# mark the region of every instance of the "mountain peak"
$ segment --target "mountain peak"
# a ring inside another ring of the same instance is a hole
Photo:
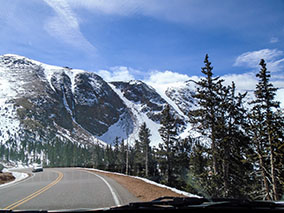
[[[1,56],[0,57],[0,62],[3,66],[10,67],[15,67],[13,68],[27,66],[33,64],[33,60],[31,60],[23,56],[21,56],[13,54],[6,54]]]
[[[3,55],[0,56],[1,57],[5,56],[4,57],[19,58],[26,58],[26,57],[15,54],[5,54]]]

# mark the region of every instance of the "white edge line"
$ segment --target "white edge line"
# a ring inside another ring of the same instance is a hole
[[[104,178],[99,175],[95,174],[94,172],[86,171],[87,172],[96,176],[102,180],[104,181],[104,182],[108,187],[112,195],[116,206],[120,205],[120,203],[118,198],[113,189],[110,185]]]

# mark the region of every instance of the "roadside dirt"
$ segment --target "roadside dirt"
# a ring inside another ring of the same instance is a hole
[[[15,180],[15,177],[10,173],[6,172],[4,173],[0,173],[0,184],[8,183],[9,182]]]
[[[168,189],[157,186],[135,178],[128,176],[121,175],[110,173],[98,171],[91,171],[93,172],[107,176],[113,179],[123,186],[131,193],[142,201],[151,201],[159,197],[166,196],[173,196],[184,197],[184,195],[178,194]]]

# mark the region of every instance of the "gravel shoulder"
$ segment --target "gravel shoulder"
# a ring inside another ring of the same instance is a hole
[[[109,177],[113,179],[124,187],[131,193],[135,196],[142,201],[151,201],[159,197],[167,196],[184,197],[185,197],[185,195],[177,193],[167,188],[158,186],[150,183],[148,183],[140,179],[134,177],[123,175],[115,174],[117,173],[104,172],[100,170],[88,170],[98,174],[103,175]]]

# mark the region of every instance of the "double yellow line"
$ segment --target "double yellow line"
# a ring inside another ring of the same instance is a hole
[[[4,208],[4,210],[12,210],[21,205],[36,197],[50,188],[59,182],[60,182],[60,181],[63,177],[63,173],[62,173],[58,171],[55,171],[58,173],[58,177],[52,182],[46,186],[33,193],[18,201]]]

